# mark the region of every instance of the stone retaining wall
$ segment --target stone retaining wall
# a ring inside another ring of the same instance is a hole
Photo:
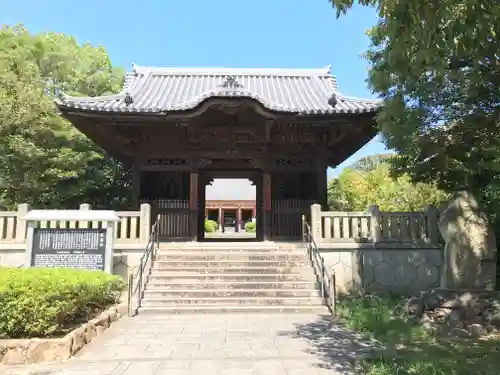
[[[337,292],[342,293],[361,288],[367,293],[386,293],[406,295],[438,287],[440,282],[443,265],[443,250],[438,248],[431,248],[427,249],[421,248],[416,249],[410,248],[370,248],[342,249],[321,249],[320,252],[324,259],[326,267],[335,273]]]
[[[97,318],[93,319],[72,331],[62,338],[56,339],[22,339],[0,340],[0,363],[6,365],[25,364],[43,362],[47,361],[56,362],[67,360],[83,347],[105,331],[111,324],[123,316],[127,315],[127,304],[121,304],[109,308],[98,316]]]

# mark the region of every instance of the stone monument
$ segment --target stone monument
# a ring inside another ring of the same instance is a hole
[[[441,289],[462,290],[494,290],[496,279],[496,258],[497,254],[495,235],[489,224],[487,216],[480,209],[478,202],[471,193],[463,191],[457,193],[442,212],[439,219],[439,230],[445,242],[443,272],[441,282]]]

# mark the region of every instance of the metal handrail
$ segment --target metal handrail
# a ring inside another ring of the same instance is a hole
[[[321,296],[323,299],[324,303],[329,309],[332,315],[336,316],[336,285],[335,274],[334,272],[330,273],[325,265],[324,259],[321,255],[318,247],[312,235],[311,227],[307,221],[304,214],[302,217],[302,241],[307,250],[309,258],[315,270],[316,275],[320,288]]]
[[[135,272],[131,272],[129,275],[128,286],[128,313],[130,317],[137,314],[139,308],[140,308],[143,295],[146,278],[145,277],[145,273],[147,270],[148,264],[155,258],[159,245],[159,229],[160,215],[158,215],[157,219],[151,228],[151,230],[146,247],[140,259],[139,264]],[[137,303],[134,309],[133,304],[133,299],[136,299]]]

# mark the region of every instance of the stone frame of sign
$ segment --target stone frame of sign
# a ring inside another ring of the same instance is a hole
[[[25,267],[65,268],[99,270],[112,273],[113,267],[113,256],[115,223],[119,219],[113,210],[32,210],[23,218],[27,223],[26,259]]]

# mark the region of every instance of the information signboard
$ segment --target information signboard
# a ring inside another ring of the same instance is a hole
[[[96,270],[105,270],[106,244],[106,229],[88,229],[84,228],[72,229],[60,229],[34,228],[32,250],[31,267],[53,267],[76,268]]]
[[[102,270],[109,273],[113,272],[114,229],[118,218],[114,211],[106,210],[32,210],[22,219],[27,221],[26,267],[67,268],[73,268],[95,270]],[[42,227],[42,223],[50,223],[49,227]],[[91,228],[98,222],[98,228]]]

